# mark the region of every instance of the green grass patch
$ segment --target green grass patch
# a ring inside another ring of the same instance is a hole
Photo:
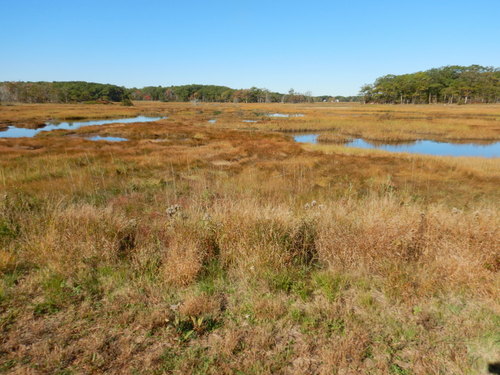
[[[310,271],[305,268],[300,268],[290,267],[277,272],[269,272],[266,276],[269,287],[272,291],[279,291],[295,295],[303,300],[307,300],[311,297],[313,290],[309,277]]]
[[[341,295],[343,291],[347,290],[350,286],[350,282],[348,278],[344,275],[340,274],[335,274],[329,271],[321,271],[313,275],[312,279],[314,288],[319,291],[330,301],[334,301]]]

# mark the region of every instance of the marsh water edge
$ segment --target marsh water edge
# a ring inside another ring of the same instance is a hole
[[[106,119],[69,122],[58,122],[50,121],[45,123],[45,125],[36,129],[16,127],[17,126],[9,126],[2,130],[0,128],[0,138],[19,138],[26,137],[31,138],[42,132],[47,132],[55,130],[74,130],[88,126],[96,126],[120,123],[137,123],[152,122],[167,118],[165,117],[157,117],[143,116],[139,116],[128,118]],[[97,140],[96,138],[91,140]]]
[[[344,143],[337,143],[346,147],[368,149],[374,149],[392,152],[400,152],[421,154],[437,156],[465,156],[495,158],[500,157],[500,142],[496,142],[488,144],[472,143],[463,143],[441,142],[430,140],[420,140],[404,142],[385,143],[383,142],[373,142],[360,138],[354,138]],[[301,134],[294,136],[295,142],[302,143],[315,144],[322,143],[318,140],[319,134]]]

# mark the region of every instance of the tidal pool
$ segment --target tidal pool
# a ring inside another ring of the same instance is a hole
[[[96,120],[73,122],[46,122],[44,127],[36,129],[21,128],[14,126],[9,126],[4,130],[0,130],[0,138],[10,138],[33,137],[37,134],[44,131],[50,131],[59,129],[70,130],[75,130],[81,127],[99,125],[105,125],[115,123],[135,123],[152,122],[167,118],[165,117],[156,117],[138,116],[131,118],[110,119],[100,120]]]
[[[86,138],[85,139],[93,141],[102,141],[121,142],[126,141],[129,139],[119,137],[103,136],[94,136]]]
[[[438,156],[475,156],[491,158],[500,157],[500,142],[488,144],[464,143],[458,143],[440,142],[428,140],[420,140],[413,142],[401,144],[379,144],[371,143],[361,138],[357,138],[342,145],[348,147],[371,149],[378,149],[393,152],[401,152],[423,154]],[[316,144],[317,142],[318,134],[301,134],[293,137],[295,141],[301,143],[307,143]]]
[[[318,134],[304,134],[302,135],[298,135],[294,136],[294,140],[299,143],[307,143],[316,144],[317,142]]]

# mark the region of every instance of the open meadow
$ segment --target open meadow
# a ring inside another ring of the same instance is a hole
[[[443,157],[343,147],[350,137],[380,142],[406,142],[424,139],[442,142],[492,144],[500,141],[500,105],[372,105],[334,103],[264,104],[136,102],[133,107],[116,104],[17,104],[0,106],[0,372],[33,374],[487,374],[487,364],[500,361],[500,158]],[[140,116],[166,117],[150,123],[118,123],[38,133],[34,138],[1,138],[9,127],[41,129],[47,121],[73,121]],[[292,138],[295,133],[320,133],[319,144],[299,144]],[[86,139],[93,136],[125,138],[123,142],[94,141]]]

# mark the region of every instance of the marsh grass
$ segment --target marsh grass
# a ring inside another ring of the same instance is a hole
[[[251,124],[253,128],[286,132],[327,132],[340,137],[363,138],[375,141],[395,142],[400,141],[413,141],[421,139],[429,139],[438,141],[459,142],[466,142],[499,141],[498,122],[500,114],[496,105],[484,106],[470,106],[466,108],[455,106],[365,106],[355,105],[330,106],[322,105],[261,105],[253,104],[251,109],[258,107],[263,112],[277,110],[285,113],[302,112],[304,117],[274,118],[259,118],[259,122]],[[249,124],[232,122],[229,111],[218,121],[217,126],[242,127],[249,127]]]
[[[317,140],[320,144],[321,143],[344,144],[349,142],[353,139],[350,137],[337,134],[325,133],[323,133],[318,136]]]
[[[195,109],[183,104],[140,103],[123,111],[165,110],[171,117],[154,124],[105,126],[87,131],[131,137],[127,145],[90,142],[60,134],[32,139],[0,140],[0,369],[5,372],[29,373],[261,374],[266,373],[465,374],[485,372],[488,362],[498,361],[499,312],[498,299],[500,260],[498,161],[469,158],[440,158],[350,150],[334,145],[300,147],[284,135],[219,127],[241,111],[259,112],[259,106],[201,105]],[[296,113],[344,111],[382,117],[380,121],[393,121],[396,114],[383,115],[383,107],[314,107],[262,106],[262,113],[275,112]],[[476,107],[449,109],[443,116],[475,116]],[[219,110],[217,126],[207,126],[204,118],[212,115]],[[397,116],[421,116],[398,109]],[[291,123],[299,118],[261,121]],[[442,116],[431,106],[425,115]],[[58,111],[79,111],[62,106]],[[39,118],[47,115],[39,105]]]

